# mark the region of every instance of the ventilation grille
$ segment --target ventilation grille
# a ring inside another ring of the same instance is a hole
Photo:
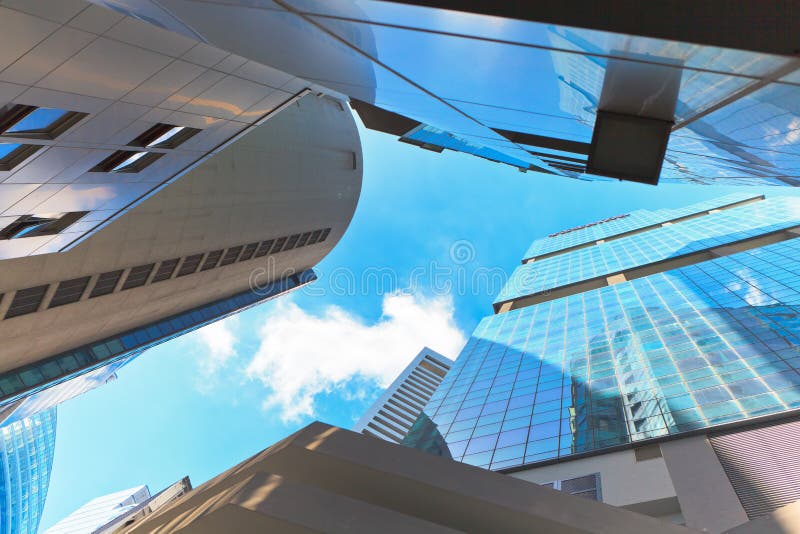
[[[800,420],[778,424],[773,423],[746,430],[722,432],[709,435],[709,440],[739,499],[749,518],[752,519],[766,515],[787,504],[800,500],[800,436]]]
[[[192,274],[196,272],[204,254],[197,254],[186,257],[178,272],[177,276],[179,277],[188,275]]]
[[[7,318],[19,316],[37,311],[42,301],[49,286],[47,285],[42,285],[17,291],[5,316]]]
[[[195,254],[185,257],[176,276],[183,276],[195,273],[202,264],[201,272],[218,267],[290,249],[289,244],[293,242],[295,248],[324,241],[332,229],[326,228],[285,237],[221,249],[206,253]],[[160,262],[157,268],[155,263],[138,266],[131,268],[120,290],[125,290],[146,285],[151,273],[156,270],[149,282],[153,283],[171,279],[182,258],[174,258]],[[31,288],[19,290],[15,293],[10,306],[4,317],[6,319],[35,312],[40,308],[50,285],[46,284]],[[91,279],[91,275],[59,282],[47,307],[52,308],[80,301]],[[93,298],[114,293],[125,270],[121,269],[99,275],[88,297]],[[312,239],[317,234],[317,240]]]
[[[49,304],[49,308],[53,308],[59,306],[79,301],[90,280],[91,276],[86,276],[79,278],[60,282]]]
[[[223,250],[217,250],[208,253],[208,255],[201,268],[201,271],[204,271],[212,269],[216,267],[223,253]]]
[[[162,262],[158,269],[153,277],[152,282],[157,282],[169,279],[174,272],[180,260],[178,259],[170,259]]]
[[[144,285],[153,269],[155,264],[151,263],[151,264],[134,267],[130,270],[129,274],[122,287],[122,290],[138,287]]]
[[[597,501],[601,501],[600,482],[600,474],[596,473],[575,478],[554,481],[540,485],[555,489],[573,495]]]
[[[100,275],[90,295],[90,299],[96,297],[112,293],[114,290],[119,280],[123,273],[123,269],[105,273]]]

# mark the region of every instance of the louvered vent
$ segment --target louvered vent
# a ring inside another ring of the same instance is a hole
[[[90,299],[96,297],[112,293],[116,285],[123,273],[123,270],[117,270],[101,274],[100,274],[90,295]]]
[[[597,473],[570,479],[558,480],[540,485],[548,487],[573,495],[598,501],[601,501],[600,482],[600,474]]]
[[[169,260],[165,260],[159,265],[158,269],[153,277],[152,282],[157,282],[165,280],[170,279],[175,269],[179,262],[179,259],[173,259]]]
[[[752,519],[766,515],[787,504],[800,500],[800,427],[800,420],[777,424],[767,424],[745,430],[721,432],[709,435],[709,440],[749,518]]]
[[[139,287],[145,284],[149,276],[153,269],[155,264],[150,264],[133,267],[130,271],[121,289],[124,290]]]
[[[45,284],[40,286],[33,287],[17,291],[5,316],[6,319],[30,313],[36,312],[41,303],[44,296],[49,286]]]
[[[70,303],[77,302],[81,297],[90,280],[91,276],[77,278],[60,282],[50,302],[49,308],[52,308]]]

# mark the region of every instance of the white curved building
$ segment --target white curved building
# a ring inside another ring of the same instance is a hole
[[[355,210],[361,188],[362,156],[355,120],[342,97],[306,81],[104,8],[73,0],[0,7],[0,26],[26,36],[0,59],[0,191],[0,406],[3,419],[45,407],[106,381],[118,367],[151,346],[313,281],[312,269],[342,237]],[[93,379],[77,388],[68,380],[90,374]]]

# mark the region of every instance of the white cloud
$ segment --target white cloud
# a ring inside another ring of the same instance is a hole
[[[205,376],[209,376],[215,373],[231,359],[236,356],[236,338],[235,329],[238,323],[237,317],[233,316],[226,319],[213,323],[198,330],[195,334],[205,349],[205,357],[199,359],[201,373]]]
[[[424,345],[451,357],[455,356],[465,343],[465,337],[454,322],[452,297],[424,298],[419,296],[395,294],[384,297],[382,316],[375,324],[368,324],[340,307],[330,305],[319,315],[309,314],[288,299],[279,301],[262,326],[260,346],[247,367],[247,376],[262,383],[268,391],[264,404],[265,409],[279,408],[283,421],[294,421],[315,415],[314,400],[317,395],[341,388],[345,395],[357,397],[364,393],[344,390],[345,386],[354,379],[371,381],[382,387],[387,387]]]

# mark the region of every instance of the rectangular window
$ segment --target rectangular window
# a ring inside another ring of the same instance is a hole
[[[330,234],[331,228],[327,228],[323,230],[318,241],[318,242],[322,242],[326,240],[329,234]]]
[[[130,271],[121,289],[124,290],[141,286],[145,284],[155,265],[154,263],[133,267]]]
[[[156,161],[164,155],[163,153],[125,150],[121,150],[113,153],[90,170],[89,172],[99,172],[138,173]]]
[[[123,273],[123,269],[100,274],[90,295],[90,299],[96,297],[112,293]]]
[[[0,109],[0,133],[5,136],[52,140],[76,124],[88,114],[59,109],[51,108],[38,108],[34,106],[15,104],[10,104]]]
[[[49,285],[47,284],[25,289],[18,290],[15,294],[11,304],[5,316],[6,319],[31,313],[36,312],[41,304]]]
[[[2,143],[0,146],[0,171],[11,171],[21,163],[36,152],[43,147],[36,145],[32,145],[9,143]]]
[[[204,254],[196,254],[191,256],[186,257],[178,272],[177,276],[179,277],[184,276],[195,273],[199,266]]]
[[[186,141],[201,131],[198,129],[162,123],[157,123],[128,144],[128,145],[149,148],[164,148],[173,149]]]
[[[51,308],[79,301],[90,280],[91,276],[87,276],[60,282],[50,302],[48,307]]]
[[[224,250],[217,250],[215,251],[209,252],[201,268],[201,272],[215,268],[221,257]]]
[[[153,283],[165,280],[171,278],[174,271],[177,265],[178,265],[179,259],[172,259],[168,260],[162,261],[153,277],[152,281]]]

